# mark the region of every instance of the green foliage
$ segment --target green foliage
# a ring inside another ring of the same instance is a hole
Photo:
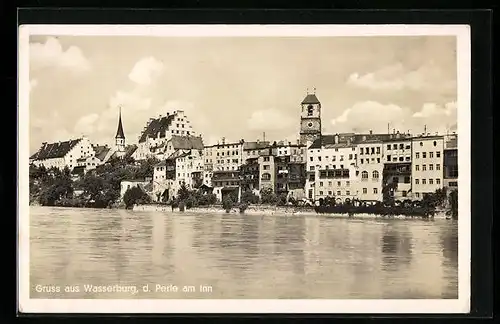
[[[180,201],[184,201],[190,196],[190,192],[187,188],[185,184],[186,183],[182,183],[182,184],[178,192],[178,197]]]
[[[136,186],[133,187],[128,189],[127,190],[124,195],[123,200],[127,209],[131,207],[135,204],[144,204],[150,202],[150,198],[140,187]]]
[[[287,202],[287,193],[280,193],[277,197],[277,205],[280,206],[285,206]]]
[[[453,219],[457,219],[458,217],[458,191],[456,190],[452,190],[454,191],[451,191],[448,197],[449,206],[450,210],[449,211]]]
[[[251,191],[243,191],[241,195],[241,201],[242,203],[251,204],[258,204],[260,199],[258,195],[256,195]]]
[[[239,211],[242,215],[248,207],[249,205],[247,203],[243,203],[239,205]]]

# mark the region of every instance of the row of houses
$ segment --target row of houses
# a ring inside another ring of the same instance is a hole
[[[346,133],[334,134],[321,134],[321,104],[315,94],[308,94],[301,103],[300,130],[298,141],[227,141],[224,137],[216,145],[204,145],[202,137],[194,131],[188,118],[183,111],[179,110],[148,120],[135,145],[126,145],[120,112],[114,147],[94,145],[85,136],[79,139],[43,145],[29,160],[36,165],[54,166],[61,168],[67,166],[76,173],[84,173],[115,158],[132,158],[137,161],[154,157],[160,161],[155,167],[150,181],[153,198],[167,200],[178,195],[179,189],[184,185],[189,189],[201,188],[216,194],[220,200],[227,193],[238,193],[248,190],[258,194],[264,189],[296,198],[316,201],[322,198],[331,197],[341,201],[356,199],[367,201],[381,201],[385,191],[396,199],[421,199],[425,195],[443,187],[456,188],[458,176],[457,149],[457,134],[440,135],[424,133],[417,136],[396,131],[385,134],[375,134],[371,131],[365,134]],[[125,188],[134,184],[127,182]]]

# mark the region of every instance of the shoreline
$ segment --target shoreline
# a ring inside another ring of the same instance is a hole
[[[318,213],[312,208],[281,207],[265,206],[255,206],[250,205],[243,214],[240,214],[239,208],[232,208],[230,212],[228,213],[220,206],[194,207],[189,209],[185,209],[185,212],[190,213],[202,214],[204,213],[225,214],[255,215],[260,215],[280,217],[297,216],[318,216],[330,218],[341,218],[364,219],[411,219],[420,220],[425,218],[421,216],[407,216],[403,215],[385,216],[374,214],[354,214],[350,216],[346,213],[340,213],[336,214],[330,213]],[[155,211],[164,212],[172,212],[171,206],[153,205],[135,205],[131,211],[153,212]],[[433,217],[429,217],[428,219],[447,219],[446,214],[437,214]],[[174,212],[178,213],[180,209],[176,208]]]

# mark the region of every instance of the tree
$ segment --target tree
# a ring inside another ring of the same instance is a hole
[[[123,200],[127,209],[131,207],[135,204],[147,203],[150,200],[148,195],[139,187],[138,186],[134,186],[134,187],[127,189],[127,190],[124,195]]]
[[[262,204],[276,204],[278,200],[277,196],[276,196],[271,188],[263,188],[260,192],[261,196],[261,200]]]
[[[458,191],[456,190],[452,190],[454,191],[451,191],[448,197],[448,199],[450,211],[449,211],[453,219],[457,219],[458,217]]]
[[[259,196],[254,194],[252,191],[244,191],[241,195],[241,201],[242,203],[251,204],[258,204],[259,202]]]
[[[186,186],[184,182],[183,182],[178,192],[178,197],[180,201],[184,201],[189,197],[190,193]]]
[[[226,196],[223,200],[223,207],[227,214],[228,213],[229,213],[233,207],[234,203],[232,199],[228,196]]]

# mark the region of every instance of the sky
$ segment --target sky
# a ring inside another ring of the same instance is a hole
[[[213,37],[75,36],[30,36],[30,153],[34,153],[42,143],[68,140],[85,135],[97,144],[113,144],[117,128],[119,107],[122,106],[122,118],[127,144],[134,144],[149,118],[179,109],[184,110],[195,131],[202,134],[205,145],[213,144],[223,137],[230,141],[242,139],[250,141],[265,138],[269,140],[297,140],[299,131],[301,100],[314,88],[322,106],[322,127],[324,133],[357,132],[387,132],[387,128],[422,134],[425,126],[430,133],[456,130],[457,73],[456,38],[451,36],[290,37],[244,37],[222,38]]]

